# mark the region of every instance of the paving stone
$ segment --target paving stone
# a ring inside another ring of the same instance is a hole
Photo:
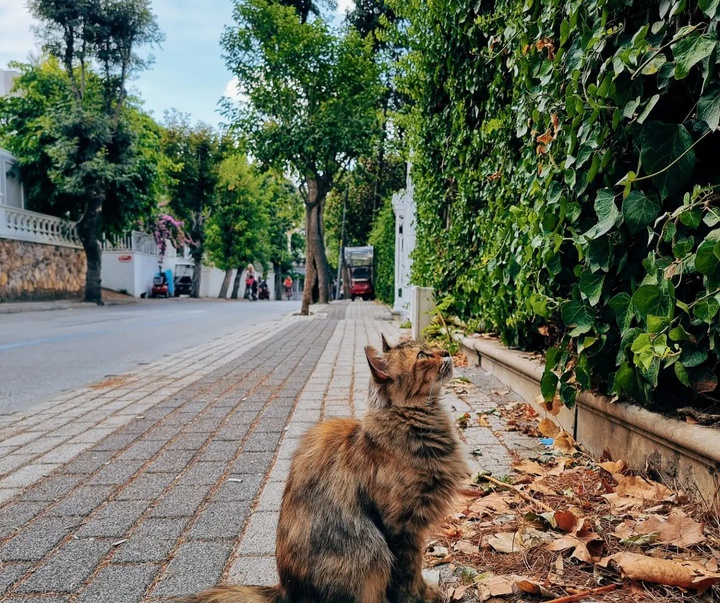
[[[188,539],[212,540],[227,539],[235,539],[240,533],[249,513],[251,503],[251,499],[232,502],[208,503],[198,515],[196,522],[188,533]]]
[[[78,537],[83,538],[121,538],[127,535],[130,529],[147,509],[148,505],[147,501],[111,501],[90,519],[78,532]]]
[[[281,435],[281,431],[265,432],[254,431],[249,437],[243,447],[243,452],[274,452],[277,448]]]
[[[181,433],[174,441],[169,443],[166,448],[165,451],[186,450],[197,451],[205,442],[208,438],[208,434],[201,434],[195,433],[191,434]]]
[[[93,572],[100,561],[111,548],[112,542],[108,540],[91,539],[69,540],[16,589],[20,593],[46,593],[50,592],[69,593],[77,591],[83,583]]]
[[[209,492],[209,487],[205,486],[176,486],[166,494],[152,510],[150,514],[154,517],[175,517],[192,516]]]
[[[58,467],[58,465],[45,463],[41,464],[33,463],[21,467],[0,480],[0,487],[5,488],[23,488],[32,484],[49,475]]]
[[[33,565],[29,563],[0,563],[0,595],[7,592],[13,584],[23,576]]]
[[[142,522],[136,531],[124,542],[118,545],[112,559],[113,563],[133,563],[162,562],[166,560],[171,552],[176,546],[179,539],[188,523],[189,517],[183,518],[149,518]]]
[[[148,460],[151,458],[162,449],[166,442],[161,440],[148,440],[142,439],[132,444],[128,449],[117,456],[115,461],[137,460],[135,459]]]
[[[71,533],[79,523],[79,518],[59,517],[48,517],[41,520],[37,519],[8,540],[0,548],[0,561],[4,562],[11,561],[37,561],[41,559]]]
[[[217,441],[213,440],[208,445],[197,457],[199,461],[226,461],[232,459],[237,453],[241,441]]]
[[[119,432],[109,436],[102,441],[95,445],[94,450],[97,451],[112,451],[116,452],[125,449],[140,437],[140,433]]]
[[[72,490],[82,479],[80,476],[70,475],[54,475],[33,486],[25,491],[19,499],[22,501],[51,501],[56,500],[62,497]]]
[[[34,517],[38,515],[48,506],[44,503],[26,503],[14,502],[4,507],[0,512],[0,539],[6,538],[16,532]]]
[[[190,462],[196,454],[196,449],[178,450],[174,450],[168,449],[150,463],[146,469],[146,472],[171,472],[180,473]]]
[[[140,475],[131,483],[117,494],[116,500],[137,500],[152,501],[160,497],[168,486],[175,481],[177,474],[173,472],[171,473],[144,473]]]
[[[210,485],[215,484],[228,467],[227,463],[222,461],[204,462],[199,461],[192,464],[188,470],[177,481],[177,485]]]
[[[182,545],[178,550],[162,576],[160,581],[150,593],[154,597],[173,597],[186,596],[214,586],[219,582],[226,562],[232,550],[233,543],[229,541],[206,542],[200,541],[191,541]]]
[[[121,485],[125,483],[141,468],[144,463],[142,460],[130,460],[122,462],[112,462],[104,467],[95,475],[88,480],[87,485]]]
[[[261,512],[257,511],[251,516],[240,546],[238,553],[244,555],[273,555],[275,552],[275,544],[278,518],[280,513],[272,512]]]
[[[239,474],[237,475],[231,475],[217,490],[213,495],[212,502],[227,502],[254,499],[257,494],[264,479],[264,475],[260,475]]]
[[[267,482],[264,487],[257,506],[257,511],[279,511],[281,504],[285,484],[282,482]]]
[[[229,572],[228,578],[228,582],[234,584],[249,584],[269,586],[276,585],[279,581],[279,577],[277,571],[276,560],[274,556],[266,556],[262,557],[254,556],[241,556],[234,561]]]
[[[113,455],[113,452],[107,450],[103,451],[91,450],[80,455],[72,461],[64,465],[60,468],[59,472],[64,473],[69,473],[88,474],[93,473],[109,462]]]
[[[243,474],[247,473],[254,474],[265,474],[271,463],[274,457],[274,452],[243,452],[232,466],[232,472]]]
[[[106,500],[110,497],[111,493],[115,490],[115,486],[83,486],[74,491],[54,505],[49,508],[46,515],[51,516],[88,516],[94,511]]]
[[[110,565],[103,567],[86,590],[76,599],[76,603],[140,603],[147,588],[159,570],[159,565],[148,564],[136,565]]]

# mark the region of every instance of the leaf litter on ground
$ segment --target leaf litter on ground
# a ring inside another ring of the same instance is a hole
[[[624,460],[595,460],[567,433],[548,418],[538,421],[537,413],[521,404],[501,411],[512,430],[522,423],[525,434],[535,432],[553,444],[535,458],[518,459],[508,482],[477,472],[463,490],[451,514],[433,536],[426,554],[426,565],[445,567],[451,575],[444,584],[448,601],[504,603],[537,601],[567,603],[574,601],[620,603],[640,601],[702,603],[720,600],[720,521],[709,507],[691,501],[685,493],[630,472]]]

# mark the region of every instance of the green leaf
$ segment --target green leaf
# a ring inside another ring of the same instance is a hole
[[[720,0],[699,0],[698,4],[700,8],[708,17],[713,18],[718,16],[718,8],[720,5]]]
[[[622,207],[623,218],[631,233],[635,234],[652,224],[659,214],[661,209],[656,200],[650,197],[641,191],[633,191],[623,200]]]
[[[594,208],[598,218],[598,223],[582,235],[589,239],[595,239],[609,232],[614,226],[619,214],[619,212],[614,200],[614,195],[611,189],[602,189],[597,192],[594,204]]]
[[[642,75],[651,75],[657,73],[663,66],[668,61],[664,54],[657,54],[642,70]]]
[[[708,353],[706,349],[699,347],[691,343],[683,345],[680,357],[680,361],[684,367],[689,368],[695,367],[700,365],[706,361],[708,357]]]
[[[557,375],[549,370],[545,370],[541,379],[541,392],[544,399],[549,401],[553,399],[557,390],[557,385],[559,380]]]
[[[713,297],[708,298],[708,299],[697,302],[693,307],[693,313],[696,318],[708,324],[713,324],[713,319],[717,314],[720,309],[720,303]]]
[[[608,303],[615,313],[617,324],[621,331],[625,331],[629,326],[632,319],[631,302],[631,298],[629,294],[623,292],[614,296]]]
[[[676,362],[674,365],[675,374],[680,382],[687,387],[691,387],[691,382],[686,369],[684,367],[681,362]]]
[[[561,315],[564,323],[569,326],[592,327],[594,321],[593,311],[587,306],[579,301],[571,300],[563,303],[561,310]]]
[[[648,100],[644,108],[637,118],[637,122],[641,124],[645,121],[649,114],[658,102],[660,98],[660,94],[655,94]]]
[[[581,294],[587,299],[591,306],[597,305],[600,299],[605,276],[603,273],[593,273],[589,270],[584,270],[579,283]]]
[[[712,277],[720,274],[720,260],[715,253],[716,241],[711,239],[705,239],[698,247],[695,260],[695,267],[701,274]]]
[[[714,81],[705,91],[699,100],[698,105],[698,118],[703,121],[708,125],[709,129],[713,131],[717,129],[720,122],[720,83]]]
[[[639,315],[645,318],[650,314],[658,316],[671,316],[671,311],[672,301],[669,295],[656,285],[641,285],[635,292],[632,297],[632,304],[637,310]]]
[[[688,340],[690,341],[694,340],[694,337],[686,332],[682,326],[677,326],[669,331],[669,336],[671,340],[676,341],[684,341]]]
[[[653,121],[645,124],[640,137],[640,152],[641,160],[645,170],[649,174],[655,174],[653,182],[660,192],[661,200],[683,189],[691,179],[696,162],[695,152],[691,149],[693,142],[692,137],[682,124],[670,124]]]
[[[675,61],[675,79],[682,79],[687,77],[691,68],[697,63],[709,56],[715,48],[716,44],[716,38],[707,34],[700,35],[694,32],[671,46]]]

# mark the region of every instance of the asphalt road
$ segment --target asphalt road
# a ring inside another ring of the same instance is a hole
[[[0,314],[0,415],[31,408],[65,391],[133,370],[140,365],[186,348],[203,344],[213,339],[235,333],[242,337],[243,329],[271,322],[300,309],[300,301],[256,301],[258,302],[184,299],[175,300],[147,300],[134,304],[61,310]]]

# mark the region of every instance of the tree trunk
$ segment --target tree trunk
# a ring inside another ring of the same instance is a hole
[[[275,294],[274,299],[278,300],[282,300],[283,288],[283,276],[281,273],[281,266],[280,262],[276,262],[272,262],[273,266],[273,271],[275,276],[274,281],[274,288]]]
[[[232,269],[227,269],[222,283],[219,295],[219,299],[225,299],[227,296],[227,292],[229,287],[232,274]]]
[[[327,304],[329,300],[329,269],[326,251],[324,243],[324,217],[323,219],[324,197],[317,206],[315,214],[316,228],[313,234],[315,237],[315,265],[317,274],[319,293],[318,303],[323,304]]]
[[[237,269],[231,296],[232,299],[238,299],[239,291],[241,283],[241,279],[243,271],[243,267],[238,267]]]
[[[195,262],[192,279],[192,287],[191,298],[200,298],[200,291],[202,271],[202,263],[203,251],[202,247],[196,247],[191,250],[191,256]]]
[[[102,248],[98,236],[103,200],[100,196],[95,196],[89,201],[82,218],[77,225],[77,230],[85,252],[87,266],[84,296],[84,301],[103,305],[101,283]]]
[[[300,314],[304,316],[309,315],[309,309],[312,299],[312,290],[314,286],[316,275],[314,265],[314,256],[313,241],[311,237],[307,235],[306,240],[306,271],[305,275],[303,295]],[[305,207],[306,213],[306,232],[308,235],[311,222],[312,207],[307,203]]]

